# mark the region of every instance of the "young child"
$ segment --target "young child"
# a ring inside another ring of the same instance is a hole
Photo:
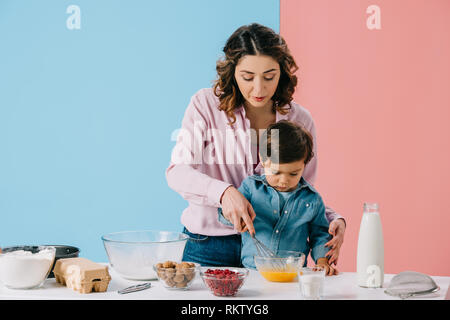
[[[313,156],[313,142],[311,134],[303,128],[289,121],[283,120],[269,126],[261,137],[260,146],[267,146],[267,152],[260,152],[260,157],[264,170],[264,175],[254,175],[246,178],[238,189],[247,199],[251,204],[256,214],[253,222],[257,238],[275,253],[281,250],[299,251],[304,253],[307,259],[310,252],[315,263],[324,267],[327,275],[332,275],[338,272],[328,263],[328,258],[324,256],[329,250],[324,246],[331,238],[328,232],[329,223],[326,218],[325,211],[325,206],[320,195],[302,176],[305,166]],[[244,267],[255,269],[254,256],[258,254],[252,238],[249,232],[243,232],[242,237],[241,262]],[[228,225],[233,225],[222,214],[219,207],[219,221]]]

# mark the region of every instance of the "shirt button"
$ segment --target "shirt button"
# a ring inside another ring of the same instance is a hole
[[[280,231],[278,230],[274,231],[277,233]]]
[[[309,203],[306,203],[306,207],[309,207]]]
[[[283,212],[286,214],[289,212],[287,211]]]
[[[276,214],[277,212],[277,210],[274,210],[273,213]]]

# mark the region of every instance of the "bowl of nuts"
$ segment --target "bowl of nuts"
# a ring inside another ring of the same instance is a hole
[[[181,262],[165,261],[154,265],[154,269],[160,282],[162,283],[164,287],[168,289],[179,290],[185,290],[189,288],[193,282],[198,272],[200,265],[196,263],[190,262]]]

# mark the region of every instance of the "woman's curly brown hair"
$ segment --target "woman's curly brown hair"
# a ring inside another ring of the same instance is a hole
[[[276,92],[272,97],[274,109],[283,114],[287,113],[291,107],[292,96],[295,90],[297,83],[297,78],[294,74],[298,69],[294,59],[290,52],[284,39],[278,34],[271,29],[256,23],[242,26],[235,31],[227,41],[223,49],[225,56],[221,59],[217,61],[216,68],[218,77],[213,86],[214,92],[220,102],[219,109],[225,111],[231,120],[230,125],[237,121],[233,111],[242,106],[245,100],[239,89],[234,76],[236,66],[241,58],[246,55],[265,55],[273,58],[280,64],[280,77]]]

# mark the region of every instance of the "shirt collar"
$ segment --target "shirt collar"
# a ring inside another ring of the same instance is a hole
[[[289,117],[289,109],[287,109],[288,112],[285,114],[280,113],[277,109],[276,112],[276,122],[278,122],[281,120],[288,120]],[[237,113],[242,113],[245,117],[245,109],[243,103],[242,105],[234,110],[236,114]]]
[[[288,119],[289,117],[289,112],[288,112],[285,114],[280,113],[277,109],[276,111],[276,122],[278,122],[282,120],[290,120]]]
[[[312,192],[317,193],[317,192],[312,185],[310,185],[302,176],[301,178],[298,185],[298,187],[293,191],[295,192],[304,188],[309,188]],[[275,190],[276,191],[273,187],[268,184],[265,174],[261,175],[254,175],[250,176],[250,178],[263,183],[267,186]]]

